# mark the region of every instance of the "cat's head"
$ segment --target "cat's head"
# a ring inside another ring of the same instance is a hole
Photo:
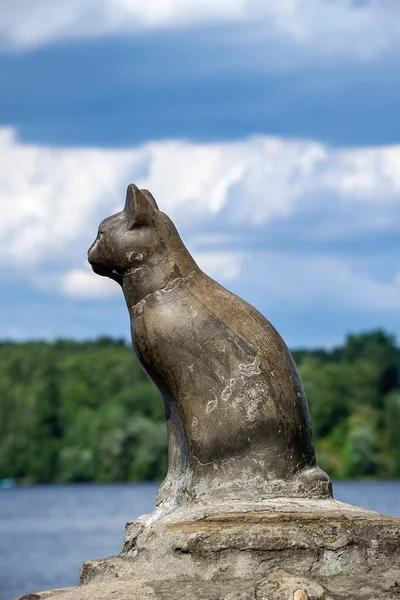
[[[164,213],[159,210],[155,200],[149,191],[139,188],[131,183],[127,190],[125,207],[122,211],[103,220],[98,229],[98,235],[88,251],[88,260],[94,270],[97,274],[109,277],[121,284],[125,275],[140,269],[145,265],[149,269],[161,264],[178,251],[186,250],[172,222]]]

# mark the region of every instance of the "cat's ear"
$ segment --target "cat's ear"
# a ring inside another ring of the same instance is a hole
[[[136,226],[142,226],[147,225],[151,222],[154,208],[153,202],[149,200],[145,194],[134,184],[130,184],[127,189],[126,200],[124,211],[128,224],[128,228],[130,229]]]
[[[141,192],[145,195],[148,200],[152,205],[155,210],[159,210],[158,206],[154,197],[150,192],[149,190],[145,189],[141,189]]]

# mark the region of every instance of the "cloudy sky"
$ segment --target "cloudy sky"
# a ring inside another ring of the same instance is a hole
[[[186,244],[206,272],[256,306],[278,328],[291,346],[330,346],[342,342],[346,334],[379,327],[400,334],[400,2],[394,0],[141,0],[15,0],[0,3],[0,271],[1,285],[0,338],[14,339],[67,337],[92,338],[104,334],[128,338],[129,322],[121,291],[115,283],[91,274],[85,255],[101,219],[122,208],[128,182],[151,189],[161,208],[173,218]]]

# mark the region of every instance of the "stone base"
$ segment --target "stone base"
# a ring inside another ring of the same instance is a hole
[[[105,581],[72,588],[40,592],[37,600],[197,600],[394,600],[400,598],[400,585],[399,570],[390,569],[386,572],[371,571],[367,574],[359,573],[351,577],[335,577],[327,587],[308,577],[301,577],[277,570],[261,581],[228,579],[224,581],[215,581],[209,582],[180,579],[162,582],[139,579]],[[36,598],[29,597],[25,600],[36,600]]]
[[[86,598],[118,599],[155,598],[162,600],[181,598],[224,600],[309,599],[341,600],[345,598],[369,600],[400,599],[400,520],[333,500],[276,499],[258,504],[228,504],[210,507],[187,506],[166,514],[156,512],[128,524],[123,551],[120,556],[85,563],[81,570],[81,588],[57,593],[58,600],[80,600]]]

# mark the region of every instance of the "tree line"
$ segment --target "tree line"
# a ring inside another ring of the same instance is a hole
[[[0,480],[9,478],[28,483],[96,481],[159,480],[164,477],[167,466],[167,444],[163,405],[159,393],[140,367],[131,348],[122,340],[102,338],[95,341],[78,342],[71,340],[15,342],[0,342]],[[400,478],[400,351],[394,337],[383,331],[378,330],[357,335],[349,335],[343,346],[328,350],[297,350],[293,352],[308,398],[318,462],[333,478]]]

